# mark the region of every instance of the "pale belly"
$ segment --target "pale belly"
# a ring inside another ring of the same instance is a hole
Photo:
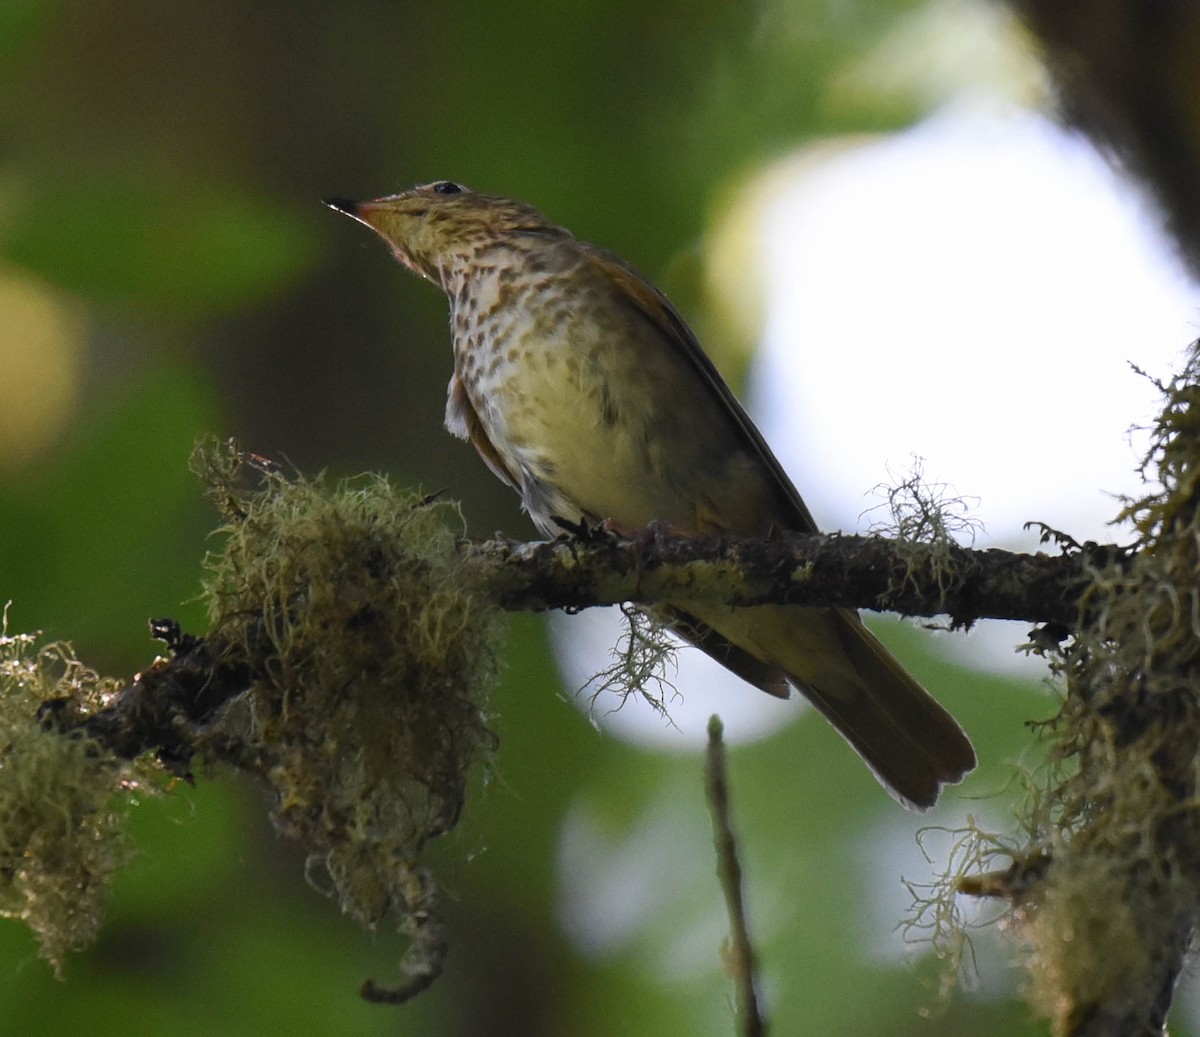
[[[657,520],[684,531],[724,529],[747,534],[764,532],[780,521],[770,474],[756,453],[748,447],[724,401],[706,384],[683,355],[658,343],[638,342],[636,323],[623,334],[588,338],[577,327],[546,343],[531,326],[506,328],[498,346],[460,365],[464,391],[494,449],[516,481],[527,511],[545,535],[562,532],[555,519],[595,524],[607,519],[626,532]]]

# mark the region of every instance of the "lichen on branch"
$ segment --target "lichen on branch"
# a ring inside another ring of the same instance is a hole
[[[91,943],[101,927],[110,881],[132,852],[123,825],[131,800],[157,786],[153,769],[130,763],[79,730],[67,737],[42,721],[46,711],[59,712],[67,708],[84,712],[102,709],[121,686],[119,681],[103,678],[82,664],[67,644],[41,643],[35,634],[8,634],[7,615],[0,625],[0,916],[23,921],[37,938],[40,951],[61,978],[64,956]]]
[[[241,489],[243,456],[232,448],[207,443],[194,459],[224,517],[221,549],[208,557],[205,585],[212,639],[254,673],[249,689],[218,716],[196,744],[203,754],[229,758],[266,781],[276,795],[272,818],[279,831],[307,848],[309,873],[357,922],[371,928],[390,916],[412,941],[400,988],[364,987],[373,1000],[401,1000],[422,988],[439,972],[446,948],[436,906],[437,886],[420,861],[424,845],[457,824],[470,777],[495,745],[487,705],[497,674],[504,618],[464,561],[458,546],[464,533],[456,505],[393,490],[382,476],[364,477],[329,488],[319,479],[286,478],[270,467],[256,489]]]
[[[203,582],[212,627],[205,639],[184,634],[169,620],[152,624],[172,651],[125,684],[92,675],[61,645],[38,649],[32,637],[0,638],[0,910],[33,926],[52,962],[89,941],[99,927],[105,886],[126,852],[121,817],[108,804],[143,771],[163,782],[213,763],[231,765],[263,781],[273,793],[272,818],[278,830],[307,849],[309,877],[364,927],[389,919],[412,940],[398,987],[364,985],[364,995],[395,1002],[423,989],[440,971],[447,946],[437,907],[438,886],[421,861],[425,844],[457,823],[470,780],[495,746],[489,712],[505,618],[463,559],[461,520],[454,505],[396,491],[380,476],[330,485],[322,479],[285,478],[276,467],[260,463],[257,483],[246,482],[246,457],[232,445],[210,441],[199,447],[193,461],[223,519]]]
[[[1074,637],[1055,665],[1065,684],[1065,698],[1057,717],[1041,727],[1048,745],[1048,766],[1020,821],[1026,839],[1011,850],[990,842],[989,863],[1007,855],[1010,867],[957,880],[948,890],[1008,899],[1011,919],[1028,948],[1028,1000],[1052,1022],[1054,1034],[1075,1037],[1161,1034],[1200,911],[1200,661],[1200,453],[1200,351],[1195,348],[1185,370],[1161,388],[1166,396],[1145,465],[1146,495],[1127,502],[1122,517],[1133,522],[1138,540],[1126,558],[1093,564]]]
[[[412,939],[401,985],[363,987],[369,999],[397,1002],[421,990],[439,973],[446,949],[436,881],[422,862],[426,843],[456,824],[471,780],[495,748],[488,713],[508,611],[634,602],[653,613],[654,603],[684,595],[744,606],[768,602],[896,609],[921,616],[948,613],[953,625],[965,626],[985,615],[1061,624],[1076,615],[1091,578],[1106,565],[1123,572],[1129,560],[1119,549],[1075,544],[1055,555],[972,550],[939,536],[934,543],[902,538],[779,535],[757,540],[678,536],[654,527],[630,541],[600,531],[546,543],[471,542],[454,504],[395,490],[380,476],[337,482],[293,476],[230,445],[210,441],[199,446],[193,462],[222,518],[203,581],[211,628],[203,638],[183,633],[169,620],[152,624],[171,650],[121,688],[111,681],[102,699],[71,688],[45,692],[55,703],[40,706],[50,744],[96,746],[74,761],[87,770],[125,774],[131,759],[162,782],[213,762],[230,765],[263,781],[273,794],[272,819],[280,832],[306,848],[311,880],[367,928],[389,920]],[[624,691],[649,692],[667,648],[650,626],[634,626],[607,677]],[[11,716],[30,727],[37,704]],[[56,864],[35,854],[30,858],[49,875]],[[91,801],[84,812],[95,821],[107,816]],[[19,698],[5,699],[0,710],[16,710]]]

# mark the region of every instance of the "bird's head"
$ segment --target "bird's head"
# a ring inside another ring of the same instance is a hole
[[[391,196],[360,202],[334,198],[325,200],[325,204],[374,230],[389,246],[399,261],[418,274],[446,288],[452,273],[487,248],[524,236],[571,237],[568,231],[553,224],[533,206],[505,197],[478,193],[462,185],[444,180],[420,185]]]

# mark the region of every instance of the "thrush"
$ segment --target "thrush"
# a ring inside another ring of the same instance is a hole
[[[325,203],[375,231],[403,266],[441,287],[449,300],[454,362],[444,421],[449,432],[471,442],[493,473],[516,491],[536,526],[546,537],[601,524],[632,536],[655,521],[685,535],[716,532],[752,538],[776,531],[818,532],[812,515],[762,436],[670,301],[616,254],[579,240],[526,203],[441,180],[368,202],[330,199]],[[795,687],[827,718],[896,799],[913,810],[933,806],[943,784],[957,782],[976,765],[973,747],[955,720],[894,658],[852,610],[782,605],[737,608],[681,599],[657,607],[676,632],[755,687],[784,698]]]

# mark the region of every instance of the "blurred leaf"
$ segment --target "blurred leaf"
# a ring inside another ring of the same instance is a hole
[[[134,305],[178,316],[205,314],[236,307],[284,287],[305,268],[314,257],[314,240],[306,224],[276,202],[256,199],[236,188],[206,182],[191,184],[143,176],[91,173],[86,178],[32,186],[7,220],[0,242],[0,253],[54,283],[102,302]]]
[[[55,15],[61,5],[59,0],[5,0],[0,5],[0,71],[23,56],[31,43],[35,42],[39,34]]]
[[[145,633],[144,619],[157,614],[178,615],[182,601],[197,596],[207,506],[187,464],[197,434],[220,427],[210,387],[195,371],[165,368],[145,380],[118,405],[101,411],[83,425],[55,468],[49,463],[21,486],[0,488],[0,527],[5,533],[5,549],[0,555],[0,582],[5,600],[13,599],[10,619],[17,629],[44,627],[50,636],[74,640],[90,665],[104,666],[104,660],[87,658],[99,643],[107,659],[122,658],[124,650],[150,657],[153,648]]]

